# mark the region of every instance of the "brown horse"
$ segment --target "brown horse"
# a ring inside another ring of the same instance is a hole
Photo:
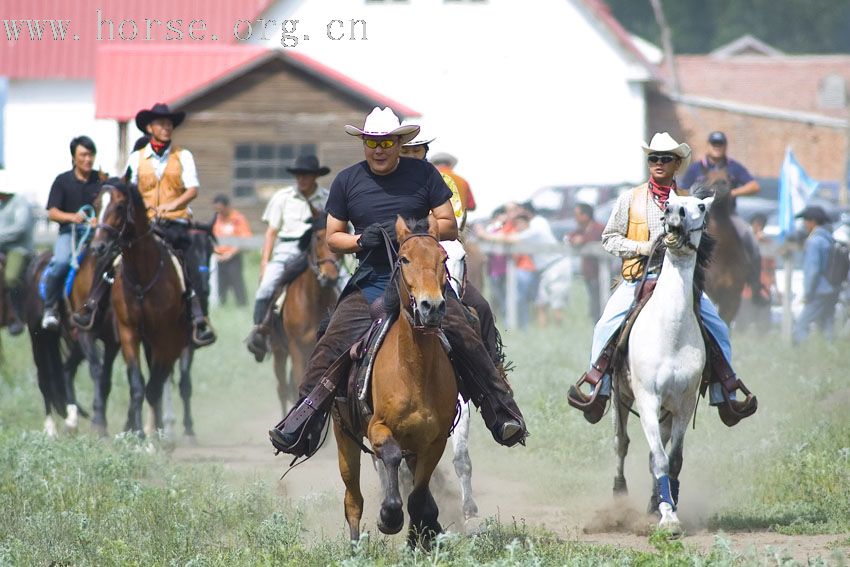
[[[346,489],[344,501],[345,513],[352,541],[359,540],[363,501],[360,485],[360,446],[352,437],[367,436],[376,456],[386,469],[383,500],[378,521],[378,528],[385,534],[396,534],[403,528],[404,517],[399,486],[399,466],[404,458],[413,474],[413,488],[407,501],[410,520],[407,543],[412,546],[419,542],[426,548],[442,529],[438,521],[438,508],[429,488],[430,478],[443,453],[453,421],[458,393],[454,370],[441,342],[439,327],[446,309],[445,289],[447,284],[446,253],[439,244],[437,222],[429,216],[427,232],[418,225],[412,231],[399,216],[396,225],[399,248],[394,280],[400,303],[398,319],[394,322],[375,358],[371,389],[373,414],[366,428],[349,436],[335,415],[334,431],[338,446],[339,466]]]
[[[115,316],[122,353],[126,363],[131,400],[126,428],[143,436],[142,407],[145,397],[153,408],[156,429],[163,427],[161,403],[164,385],[181,353],[189,341],[189,324],[180,273],[173,263],[167,246],[154,236],[142,198],[135,186],[117,182],[104,185],[97,199],[98,226],[90,248],[96,255],[103,256],[117,245],[123,257],[116,271],[111,292],[111,303]],[[150,373],[150,379],[146,387],[141,370],[140,348],[143,344]]]
[[[322,213],[314,216],[313,226],[302,236],[299,246],[307,256],[307,268],[288,285],[281,312],[282,325],[277,321],[272,334],[271,343],[274,360],[274,368],[278,384],[277,391],[284,412],[297,398],[297,390],[310,355],[317,342],[317,331],[321,322],[333,308],[337,300],[336,284],[339,277],[339,260],[337,255],[331,252],[326,240],[326,214]],[[290,369],[285,368],[290,358]]]
[[[691,193],[713,192],[715,198],[709,215],[708,232],[716,242],[712,259],[706,275],[706,293],[717,306],[720,317],[729,325],[737,314],[741,303],[741,295],[751,269],[752,261],[733,222],[733,201],[730,183],[726,177],[709,175],[706,185],[693,189]]]

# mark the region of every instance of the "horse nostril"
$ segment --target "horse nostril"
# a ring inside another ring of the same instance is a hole
[[[446,310],[446,302],[443,298],[443,300],[440,300],[438,304],[437,302],[436,308],[437,312],[441,314],[445,314]]]
[[[685,213],[685,209],[684,207],[680,207],[679,210],[679,215],[683,217],[684,217]]]
[[[420,303],[420,310],[424,313],[426,314],[431,312],[432,306],[431,302],[427,300],[422,300]]]

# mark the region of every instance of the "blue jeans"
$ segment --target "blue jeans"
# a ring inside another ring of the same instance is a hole
[[[606,344],[623,323],[633,302],[635,290],[639,282],[622,281],[616,288],[609,299],[601,316],[594,329],[590,363],[593,364],[598,358]],[[731,344],[728,327],[720,317],[714,304],[708,299],[707,295],[703,292],[700,303],[700,310],[704,324],[707,330],[717,342],[725,359],[731,365]],[[713,383],[709,390],[711,404],[715,405],[724,401],[720,384]],[[611,385],[610,377],[607,373],[603,378],[603,382],[600,393],[606,396],[610,396]]]
[[[70,267],[72,251],[72,243],[71,232],[60,233],[54,245],[52,258],[46,269],[47,273],[45,277],[45,306],[54,306],[58,303],[64,282]]]
[[[808,335],[811,324],[816,323],[826,338],[831,340],[833,337],[835,310],[838,294],[834,294],[818,295],[807,301],[799,317],[795,323],[793,333],[793,339],[795,344],[802,342]]]
[[[524,329],[528,326],[530,319],[530,312],[532,308],[536,274],[532,271],[522,270],[516,270],[517,297],[516,295],[518,323],[519,329]]]

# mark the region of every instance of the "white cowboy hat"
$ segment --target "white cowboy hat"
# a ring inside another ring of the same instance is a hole
[[[642,142],[641,146],[646,155],[657,152],[671,153],[683,159],[675,173],[678,174],[686,171],[691,162],[692,152],[690,147],[685,143],[678,143],[666,132],[656,133],[652,138],[651,142],[647,146],[646,142]]]
[[[437,137],[430,137],[430,133],[424,134],[421,125],[419,125],[419,132],[415,135],[413,139],[403,144],[403,146],[409,147],[429,144],[434,141]],[[411,125],[409,121],[405,119],[402,123],[403,126]]]
[[[435,165],[441,164],[445,164],[452,168],[456,166],[458,162],[457,158],[451,154],[445,152],[441,152],[433,155],[430,159],[431,163]]]
[[[359,137],[368,136],[380,137],[385,136],[400,136],[402,145],[414,138],[418,133],[421,128],[417,125],[401,125],[398,118],[389,107],[381,108],[375,107],[365,119],[364,127],[361,129],[351,125],[345,125],[345,131],[350,135]]]

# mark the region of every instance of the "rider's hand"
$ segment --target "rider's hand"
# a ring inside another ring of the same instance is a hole
[[[156,213],[158,217],[166,213],[171,212],[176,209],[172,201],[168,203],[164,203],[156,207]]]
[[[357,241],[357,245],[363,250],[375,248],[382,246],[384,241],[381,229],[381,223],[373,223],[364,229]]]
[[[78,212],[76,213],[72,213],[71,215],[71,219],[73,220],[69,221],[76,224],[82,224],[86,222],[87,218],[86,216]]]
[[[649,256],[652,248],[652,243],[648,241],[643,242],[638,242],[637,253],[642,256]]]
[[[393,219],[380,223],[381,227],[385,230],[388,235],[393,242],[397,242],[396,221]]]

